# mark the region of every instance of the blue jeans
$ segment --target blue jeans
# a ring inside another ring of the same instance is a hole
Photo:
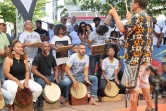
[[[61,80],[59,80],[59,84],[58,84],[61,90],[62,94],[67,91],[65,91],[65,90],[67,86],[67,84]],[[34,80],[41,85],[44,90],[45,85],[46,85],[45,81],[41,78],[35,77]],[[39,99],[38,102],[38,106],[43,106],[43,93],[41,93],[41,94],[38,99]],[[55,82],[54,77],[53,75],[49,76],[46,76],[46,79],[47,77],[50,82]],[[64,97],[65,99],[65,96]]]
[[[95,96],[96,98],[97,95],[98,81],[97,77],[92,75],[90,75],[88,76],[90,83],[91,81],[92,86],[91,84],[91,96]],[[68,92],[65,94],[69,95],[70,90],[70,86],[72,83],[71,79],[67,76],[65,76],[63,81],[66,83],[67,83],[68,86],[66,91]],[[85,84],[87,84],[85,80],[84,81],[85,76],[82,74],[81,76],[77,77],[75,77],[76,80]]]
[[[3,63],[0,63],[0,79],[3,83],[4,82],[4,78],[3,67]]]
[[[5,89],[1,88],[3,97],[4,97],[5,103],[5,105],[7,105],[11,103],[9,102],[13,100],[13,96],[7,91]]]
[[[100,56],[102,55],[97,55],[93,56],[91,54],[89,60],[90,58],[90,66],[89,64],[90,68],[90,73],[89,71],[90,75],[94,75],[95,68],[96,66],[96,61],[98,64],[98,70],[100,70]]]

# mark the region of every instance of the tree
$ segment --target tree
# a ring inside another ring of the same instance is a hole
[[[16,19],[16,15],[15,13],[16,7],[12,4],[11,0],[4,0],[4,2],[0,3],[0,15],[3,16],[4,20],[7,22],[15,23]],[[46,12],[44,11],[45,5],[45,4],[49,2],[48,0],[38,0],[38,1],[35,8],[34,13],[33,20],[41,19],[42,17],[46,16]]]

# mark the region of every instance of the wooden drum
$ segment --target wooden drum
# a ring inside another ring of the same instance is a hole
[[[105,53],[105,52],[104,48],[105,44],[100,44],[102,45],[93,45],[92,48],[92,54],[93,56],[97,55],[101,55]]]
[[[107,85],[106,86],[104,90],[105,95],[109,97],[114,97],[118,95],[120,89],[118,87],[115,83],[115,82],[110,81],[110,82],[106,84],[111,84],[111,88],[109,89]]]
[[[86,87],[83,83],[79,82],[78,85],[79,88],[76,90],[74,90],[74,86],[73,85],[70,87],[70,91],[71,95],[77,99],[80,99],[86,96],[87,92],[87,88]]]
[[[61,95],[61,91],[58,85],[52,82],[51,81],[51,86],[47,85],[45,87],[43,91],[43,96],[46,102],[47,101],[49,103],[53,103],[57,101],[60,97]]]
[[[5,104],[5,102],[3,96],[2,97],[0,100],[0,110],[2,110],[4,108]]]

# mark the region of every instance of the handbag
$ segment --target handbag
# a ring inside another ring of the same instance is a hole
[[[145,51],[146,50],[144,50],[139,60],[141,60],[140,63],[139,63],[135,66],[131,66],[128,62],[124,62],[124,67],[125,65],[124,71],[121,82],[121,84],[127,88],[127,89],[131,89],[135,88],[137,84],[137,80],[140,68],[140,66],[142,62]]]

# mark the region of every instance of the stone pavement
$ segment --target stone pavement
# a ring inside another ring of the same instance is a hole
[[[122,109],[125,108],[125,101],[119,101],[117,102],[100,102],[101,105],[100,106],[86,105],[72,106],[66,107],[62,107],[58,109],[50,110],[46,110],[49,111],[114,111],[118,109]],[[146,104],[145,100],[139,100],[139,106],[146,105]],[[166,104],[166,103],[164,103],[164,99],[159,99],[159,104],[165,104]],[[128,100],[128,107],[130,107],[130,103]],[[153,102],[154,104],[154,99]]]

